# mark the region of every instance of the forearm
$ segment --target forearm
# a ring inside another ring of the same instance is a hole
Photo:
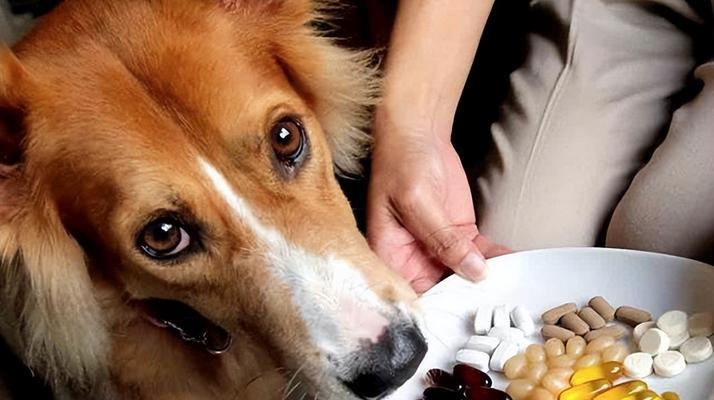
[[[473,60],[483,29],[494,0],[401,0],[386,61],[382,104],[377,111],[377,119],[388,119],[380,123],[412,126],[405,127],[449,136],[454,114]],[[376,134],[384,134],[378,129]]]

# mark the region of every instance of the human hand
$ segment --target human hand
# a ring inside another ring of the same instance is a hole
[[[367,238],[374,251],[391,267],[410,282],[415,291],[422,293],[439,281],[449,269],[472,281],[483,279],[486,270],[484,259],[508,252],[507,248],[495,244],[479,233],[476,223],[474,207],[466,175],[460,160],[447,135],[441,135],[392,125],[377,116],[375,123],[375,145],[373,155],[367,209]]]

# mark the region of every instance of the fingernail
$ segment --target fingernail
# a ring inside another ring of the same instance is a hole
[[[462,275],[466,278],[472,281],[476,282],[482,280],[485,276],[487,266],[484,259],[474,252],[469,252],[464,258],[460,264],[459,269]]]

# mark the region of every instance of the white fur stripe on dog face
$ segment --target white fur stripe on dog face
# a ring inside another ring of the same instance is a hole
[[[244,198],[238,195],[225,177],[212,165],[203,158],[199,159],[201,167],[216,191],[230,209],[235,221],[251,230],[255,235],[257,240],[265,245],[264,256],[268,267],[273,275],[290,288],[294,304],[298,309],[315,344],[322,350],[338,356],[354,349],[362,338],[376,341],[389,322],[383,315],[390,313],[383,301],[370,289],[362,273],[347,261],[330,254],[324,255],[317,255],[289,241],[275,228],[262,223]]]

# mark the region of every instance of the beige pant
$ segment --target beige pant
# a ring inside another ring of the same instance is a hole
[[[486,166],[473,185],[481,231],[513,249],[601,245],[657,251],[712,261],[714,250],[714,62],[698,65],[712,56],[711,5],[701,0],[704,11],[691,8],[686,0],[534,0],[531,7],[534,28],[528,36],[529,53],[523,66],[511,75],[511,93],[491,131],[495,147]],[[702,86],[683,103],[677,100],[684,89],[696,88]]]

